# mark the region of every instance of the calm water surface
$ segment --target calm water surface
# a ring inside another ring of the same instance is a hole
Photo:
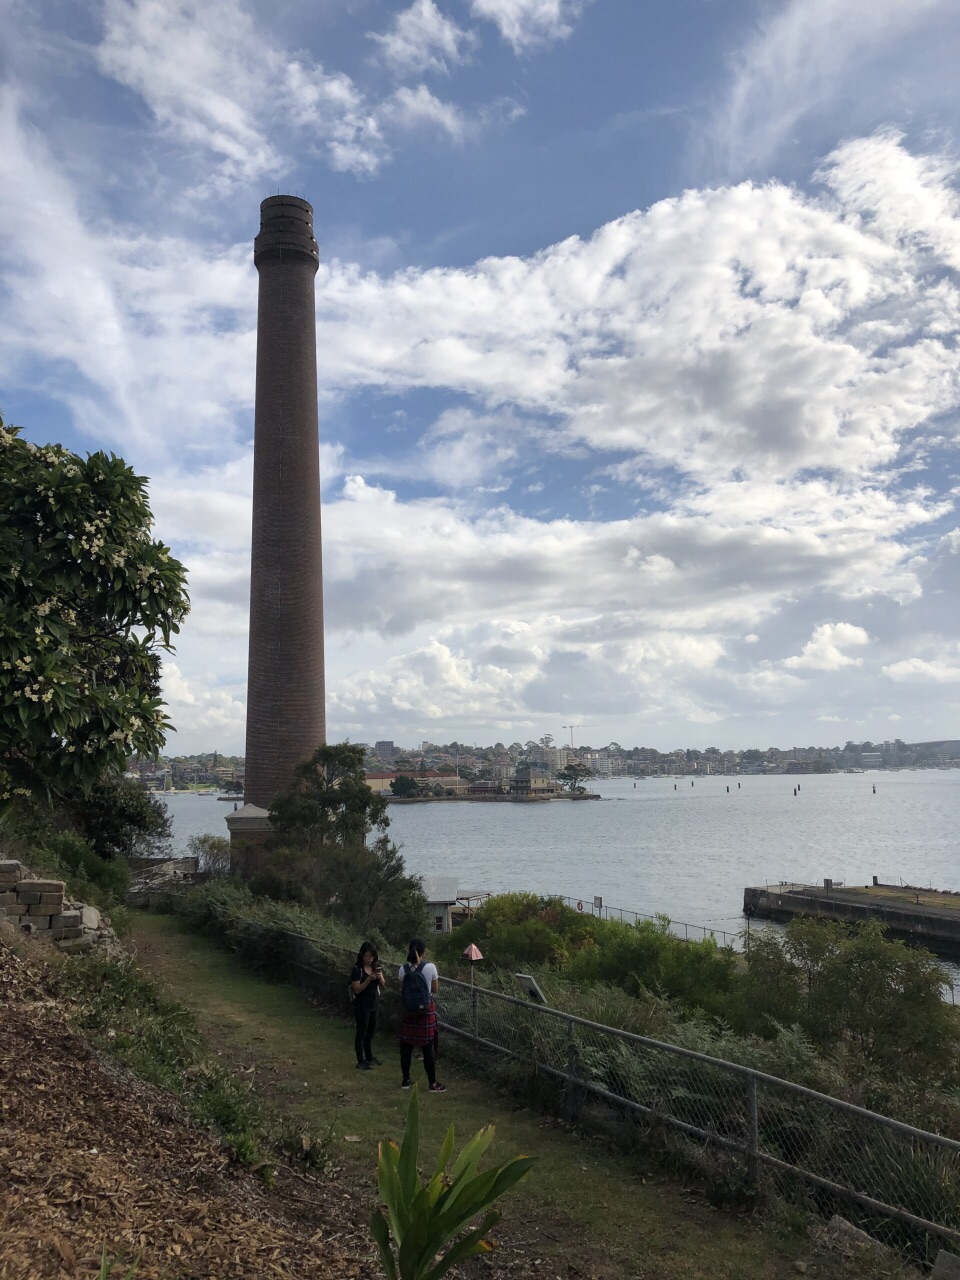
[[[391,834],[401,844],[408,871],[419,874],[446,874],[458,877],[461,889],[497,891],[523,889],[589,899],[601,894],[605,904],[735,931],[742,927],[742,893],[746,885],[787,880],[816,883],[827,876],[850,883],[869,883],[874,874],[884,879],[960,890],[960,771],[914,772],[696,779],[621,779],[593,783],[603,800],[577,803],[507,804],[458,803],[390,806]],[[226,834],[224,819],[234,806],[205,796],[168,796],[176,846],[183,849],[191,834]]]

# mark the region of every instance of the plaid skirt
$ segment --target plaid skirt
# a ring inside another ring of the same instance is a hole
[[[432,1000],[428,1010],[415,1012],[407,1011],[403,1012],[400,1030],[400,1043],[418,1047],[435,1043],[438,1038],[438,1030],[435,1006]]]

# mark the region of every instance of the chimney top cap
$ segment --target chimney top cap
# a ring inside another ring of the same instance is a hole
[[[293,206],[307,212],[312,218],[313,208],[309,202],[297,196],[285,194],[280,194],[268,197],[262,201],[260,207],[262,216],[275,211],[276,206]]]
[[[305,259],[311,262],[316,270],[319,263],[319,250],[313,234],[313,209],[309,202],[296,196],[286,195],[270,196],[260,203],[260,230],[254,242],[254,261],[257,266],[267,260],[283,261],[284,256]]]

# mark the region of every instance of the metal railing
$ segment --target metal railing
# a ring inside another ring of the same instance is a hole
[[[592,899],[576,899],[567,895],[547,895],[596,918],[632,923],[645,920],[655,923],[666,921],[668,930],[674,935],[688,941],[699,941],[712,937],[722,947],[736,949],[740,936],[739,932],[728,931],[710,926],[672,920],[667,914],[651,915],[609,905],[596,907]]]
[[[718,1152],[735,1153],[741,1163],[745,1188],[757,1188],[762,1167],[799,1179],[820,1192],[857,1206],[859,1223],[880,1239],[903,1245],[903,1232],[889,1229],[895,1222],[910,1229],[908,1242],[915,1250],[927,1234],[960,1245],[960,1143],[757,1070],[607,1026],[481,987],[444,979],[437,1011],[441,1027],[458,1037],[530,1065],[531,1070],[560,1082],[569,1112],[578,1115],[587,1099],[642,1117],[650,1129],[672,1129]]]
[[[595,1022],[477,985],[443,977],[437,1003],[439,1027],[467,1046],[477,1046],[488,1069],[491,1056],[556,1083],[559,1102],[570,1118],[590,1123],[592,1110],[635,1117],[648,1136],[674,1131],[710,1159],[731,1161],[745,1191],[755,1193],[766,1175],[780,1186],[807,1185],[811,1210],[827,1215],[841,1209],[877,1239],[930,1261],[945,1240],[960,1250],[960,1142],[745,1066]],[[255,960],[268,953],[271,965],[340,1009],[346,1008],[346,984],[353,953],[337,944],[239,916],[223,915],[211,923],[239,953]],[[384,999],[385,1022],[396,1023],[400,1013],[395,989]]]

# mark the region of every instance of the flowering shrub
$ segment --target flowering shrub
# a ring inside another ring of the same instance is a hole
[[[37,447],[0,420],[0,815],[20,798],[51,799],[68,790],[86,789],[133,753],[154,754],[163,743],[168,724],[159,695],[160,649],[167,649],[189,607],[183,567],[152,534],[145,482],[119,458],[99,452],[82,458],[57,445]]]

